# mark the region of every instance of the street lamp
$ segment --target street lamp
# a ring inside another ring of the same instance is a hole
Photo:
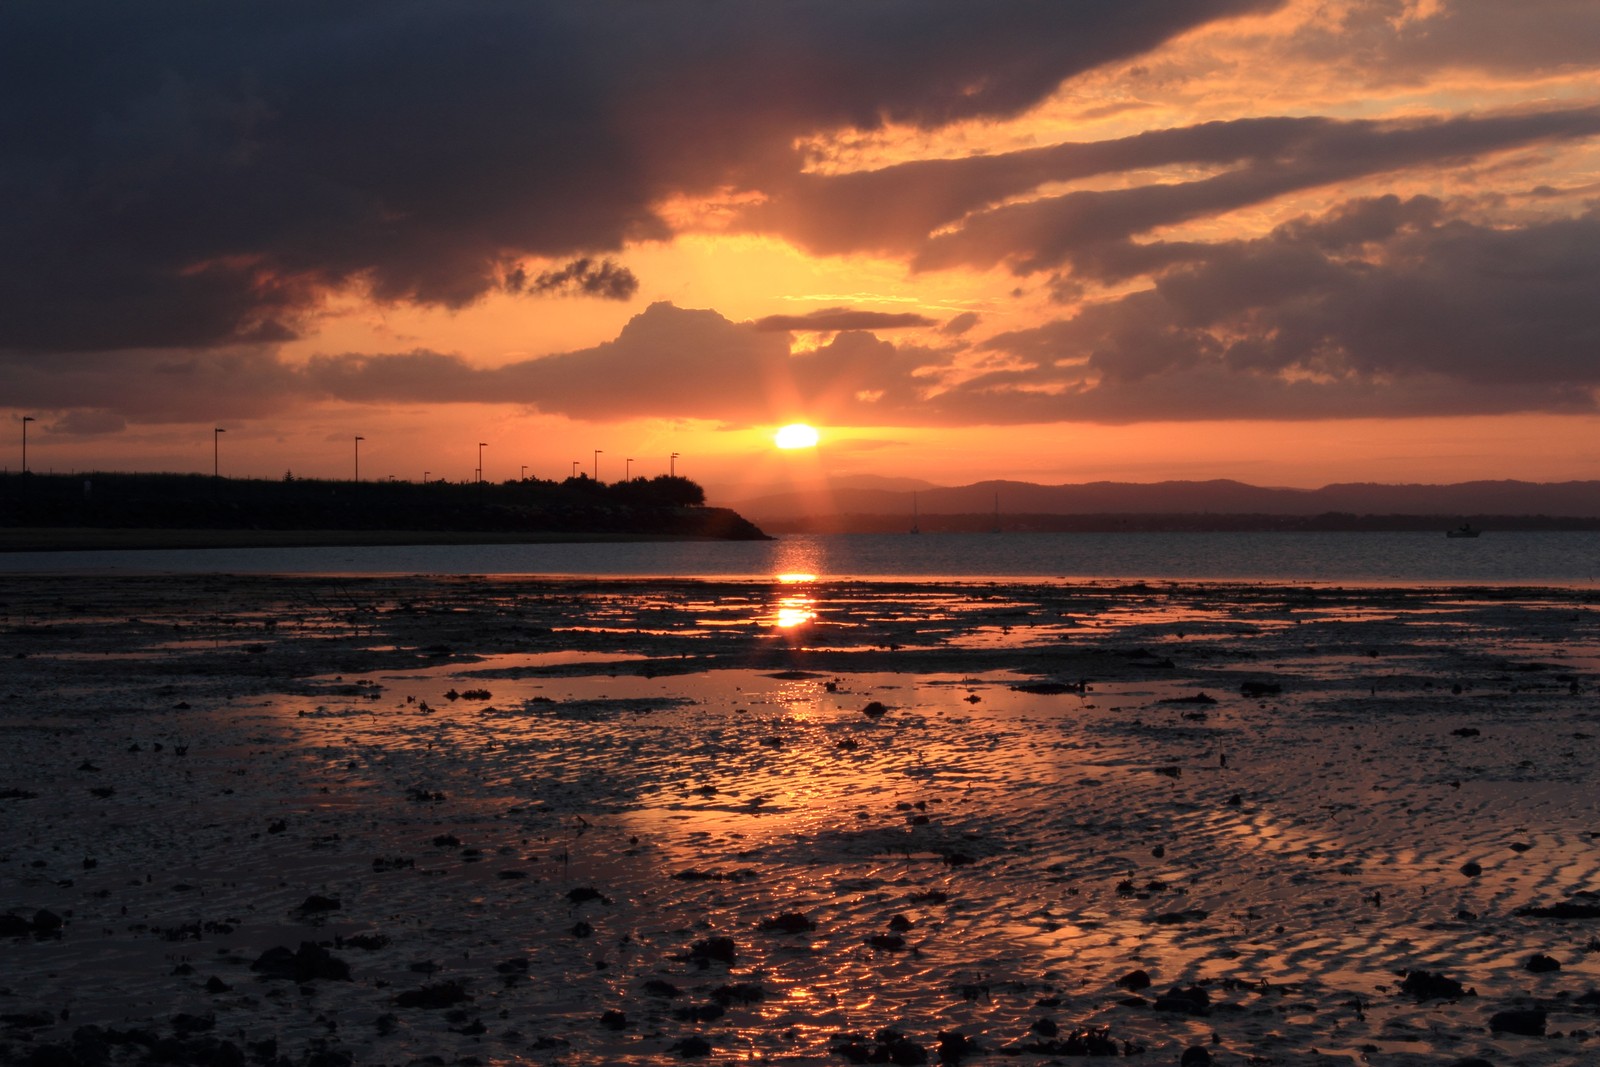
[[[604,451],[596,449],[594,452],[594,478],[597,483],[598,481],[598,456]]]
[[[521,480],[526,481],[527,477],[526,473],[527,469],[527,465],[521,465]]]
[[[424,470],[423,482],[424,486],[429,480],[431,473],[431,471]]]
[[[578,469],[580,461],[576,459],[572,461],[572,478],[576,478],[578,475]]]
[[[675,477],[675,461],[679,456],[680,454],[676,452],[672,452],[669,461],[669,472],[671,476]]]
[[[359,444],[365,438],[357,434],[354,438],[354,480],[359,483]]]
[[[28,473],[27,460],[27,424],[36,420],[34,416],[22,416],[22,474]]]
[[[631,464],[634,460],[630,457],[625,459],[625,482],[631,480]]]
[[[221,433],[226,432],[225,428],[214,428],[213,438],[214,450],[214,478],[219,477],[219,439]]]
[[[478,445],[478,461],[477,476],[480,483],[483,481],[483,464],[482,451],[486,444],[481,441]]]

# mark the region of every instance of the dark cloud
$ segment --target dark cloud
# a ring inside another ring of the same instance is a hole
[[[796,139],[843,125],[872,128],[890,120],[933,126],[960,118],[1016,114],[1073,74],[1141,51],[1208,20],[1276,6],[1277,0],[1004,0],[977,6],[964,0],[803,0],[775,5],[723,0],[696,3],[329,0],[219,6],[191,0],[21,0],[0,10],[0,307],[0,346],[55,351],[263,343],[297,334],[328,288],[360,283],[380,299],[461,307],[499,284],[508,258],[592,256],[669,233],[651,205],[672,194],[759,187],[762,175],[799,172]]]
[[[1167,226],[1256,205],[1290,193],[1416,168],[1451,165],[1529,146],[1587,139],[1600,135],[1600,108],[1581,107],[1502,115],[1479,115],[1400,121],[1345,121],[1323,118],[1250,118],[1154,131],[1102,142],[1065,144],[989,156],[908,162],[874,171],[829,175],[803,175],[775,188],[770,198],[742,210],[737,224],[749,230],[779,233],[816,253],[863,252],[907,256],[921,269],[1006,265],[1023,274],[1103,257],[1101,245]],[[1172,183],[1135,182],[1127,187],[1024,198],[1048,185],[1173,165],[1197,166],[1219,170],[1206,178]],[[1129,261],[1129,275],[1143,273],[1144,265]]]
[[[607,258],[596,262],[586,256],[571,261],[557,270],[542,272],[530,280],[522,267],[518,266],[508,273],[504,285],[507,290],[516,293],[554,293],[591,296],[624,301],[634,297],[639,287],[638,279],[631,271]]]
[[[1551,74],[1574,68],[1592,68],[1595,61],[1595,41],[1600,40],[1600,8],[1589,0],[1539,0],[1508,4],[1500,0],[1455,0],[1430,6],[1424,15],[1409,0],[1354,0],[1336,22],[1312,22],[1295,42],[1300,52],[1322,63],[1360,62],[1365,76],[1375,81],[1407,80],[1423,70],[1458,69],[1520,74]]]
[[[988,339],[983,348],[1021,359],[1025,367],[984,375],[936,398],[931,405],[953,417],[982,421],[1296,418],[1593,411],[1600,386],[1600,306],[1591,297],[1600,282],[1600,214],[1513,227],[1489,226],[1446,217],[1441,204],[1429,198],[1383,197],[1344,205],[1318,219],[1297,220],[1258,240],[1185,247],[1150,289],[1086,308],[1069,319]]]
[[[889,313],[858,310],[841,307],[833,307],[796,315],[770,315],[754,321],[755,328],[764,331],[820,331],[875,330],[936,326],[935,320],[916,313]]]

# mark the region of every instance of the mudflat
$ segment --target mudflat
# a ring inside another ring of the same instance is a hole
[[[508,578],[26,575],[0,581],[0,1063],[335,1063],[986,1062],[1046,1063],[1092,1053],[1166,1064],[1577,1064],[1600,1058],[1600,625],[1593,591],[1570,589],[1357,589],[1224,585],[548,580]]]

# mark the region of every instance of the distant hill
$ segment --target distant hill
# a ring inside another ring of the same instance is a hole
[[[916,490],[836,484],[824,490],[765,496],[734,503],[735,510],[773,531],[804,529],[872,530],[908,527],[914,509],[925,529],[950,529],[992,524],[997,511],[1004,525],[1037,528],[1086,528],[1085,517],[1120,518],[1124,527],[1198,528],[1208,523],[1175,523],[1174,517],[1210,516],[1216,528],[1247,528],[1250,524],[1222,520],[1223,516],[1256,518],[1258,528],[1303,528],[1312,524],[1288,520],[1324,517],[1327,527],[1347,528],[1350,517],[1411,517],[1431,523],[1441,519],[1532,517],[1600,521],[1600,481],[1537,483],[1507,480],[1466,482],[1447,485],[1355,483],[1332,484],[1318,489],[1261,487],[1230,480],[1141,483],[1102,482],[1050,485],[1011,481],[986,481],[958,487],[932,487]],[[1117,529],[1117,523],[1106,521],[1099,526]],[[941,520],[960,516],[961,524]]]

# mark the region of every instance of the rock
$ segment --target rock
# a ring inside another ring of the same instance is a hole
[[[1281,684],[1250,681],[1241,684],[1240,691],[1241,695],[1250,698],[1281,694],[1282,690]]]
[[[1209,1013],[1210,999],[1206,990],[1199,986],[1191,986],[1185,989],[1174,986],[1167,993],[1157,997],[1152,1007],[1157,1011],[1197,1015],[1204,1015]]]
[[[1467,996],[1476,996],[1475,990],[1464,989],[1460,982],[1442,975],[1430,971],[1407,971],[1399,989],[1402,994],[1412,996],[1419,1002],[1434,999],[1456,999]]]
[[[938,1037],[937,1053],[940,1064],[958,1064],[967,1057],[982,1054],[982,1050],[976,1041],[957,1031],[940,1031]]]
[[[612,903],[611,899],[603,895],[594,887],[577,887],[569,891],[566,895],[568,902],[575,906],[591,901],[597,901],[608,906]]]
[[[642,988],[645,993],[652,996],[667,998],[675,998],[682,995],[682,991],[672,983],[659,979],[650,979],[643,983]]]
[[[1209,1051],[1205,1046],[1189,1046],[1183,1053],[1179,1062],[1181,1067],[1209,1067],[1213,1061]]]
[[[303,915],[321,914],[342,909],[341,902],[337,899],[314,894],[308,897],[296,910]]]
[[[620,1031],[625,1029],[627,1025],[626,1015],[623,1011],[612,1009],[604,1012],[600,1018],[599,1023],[602,1028],[614,1031]]]
[[[1471,878],[1475,878],[1482,874],[1482,870],[1481,865],[1474,861],[1468,861],[1459,868],[1460,872],[1467,877]]]
[[[669,1051],[675,1052],[683,1058],[695,1058],[708,1056],[713,1052],[713,1047],[707,1039],[698,1035],[692,1035],[675,1043],[669,1047]]]
[[[1115,985],[1131,992],[1137,992],[1150,987],[1151,979],[1147,972],[1142,969],[1137,969],[1129,972],[1116,980]]]
[[[1495,1013],[1490,1019],[1489,1024],[1492,1033],[1508,1033],[1526,1036],[1544,1036],[1546,1029],[1546,1013],[1539,1009],[1511,1009]]]
[[[869,718],[875,719],[883,717],[887,713],[888,709],[883,703],[876,701],[871,701],[862,709],[861,713]]]
[[[687,958],[704,968],[712,962],[720,962],[731,966],[737,958],[737,947],[733,939],[726,937],[714,937],[692,944]]]
[[[763,920],[758,928],[764,932],[773,932],[787,934],[796,934],[810,932],[815,930],[815,923],[803,914],[790,912]]]
[[[895,1030],[886,1028],[876,1032],[870,1040],[858,1034],[835,1034],[832,1053],[852,1063],[858,1064],[873,1063],[888,1063],[900,1065],[919,1065],[927,1062],[927,1050]]]
[[[269,949],[251,964],[251,970],[259,973],[268,980],[287,980],[303,984],[319,979],[350,981],[351,976],[348,964],[332,955],[324,947],[305,940],[296,952],[280,946]]]
[[[1542,954],[1536,954],[1529,958],[1525,965],[1526,970],[1533,973],[1547,973],[1561,970],[1561,963],[1552,957]]]
[[[1520,908],[1515,911],[1515,915],[1527,917],[1565,919],[1589,919],[1600,918],[1600,905],[1583,902],[1568,901],[1548,906],[1531,906]]]
[[[416,989],[399,994],[396,999],[397,1006],[405,1008],[440,1009],[450,1007],[458,1003],[472,999],[465,991],[460,983],[451,981]]]

